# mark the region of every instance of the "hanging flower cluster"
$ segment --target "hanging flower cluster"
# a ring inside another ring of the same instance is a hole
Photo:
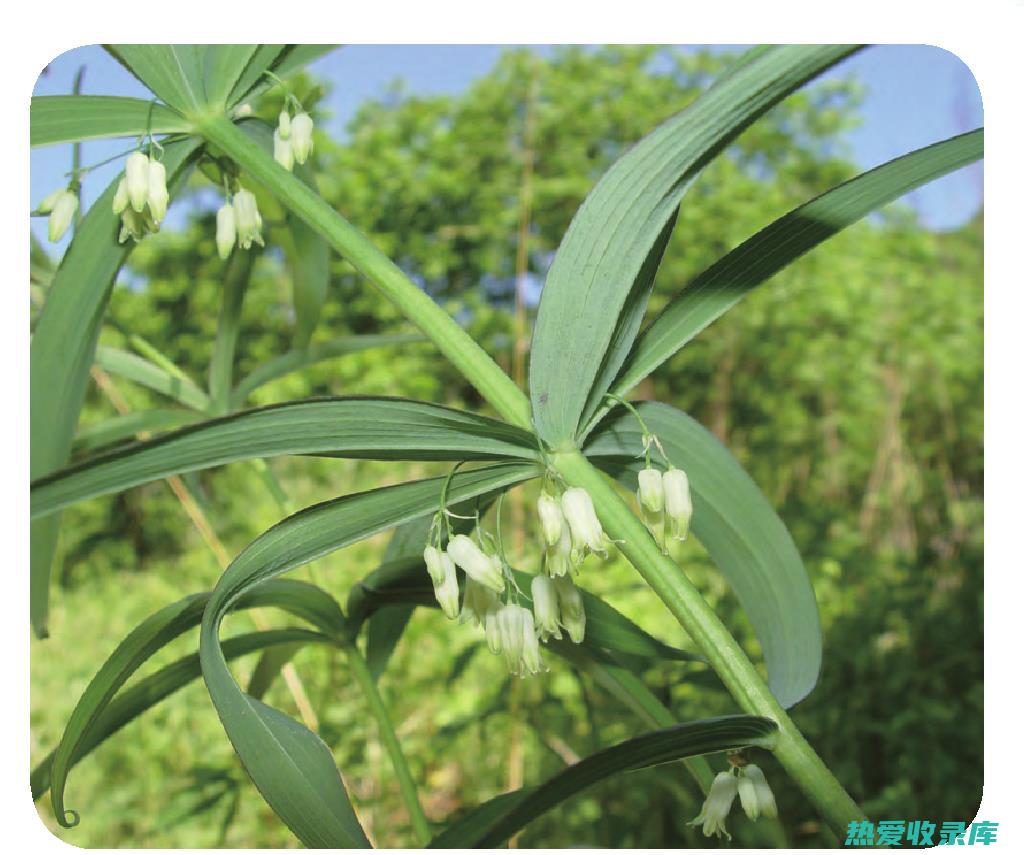
[[[137,242],[150,233],[158,231],[165,216],[169,200],[166,184],[166,169],[160,161],[138,150],[131,153],[126,160],[124,177],[120,181],[116,189],[112,204],[113,212],[121,217],[121,227],[118,240],[122,244],[130,237]]]
[[[278,125],[273,134],[273,147],[275,160],[288,171],[292,170],[295,163],[304,164],[312,152],[313,144],[313,120],[304,110],[300,110],[294,117],[291,116],[287,106],[280,112]]]
[[[240,189],[218,210],[216,218],[216,243],[219,256],[226,261],[236,242],[241,249],[249,250],[254,242],[264,247],[262,232],[262,218],[259,212],[255,195],[248,190]]]
[[[742,809],[751,820],[757,820],[761,815],[772,819],[778,815],[775,798],[762,770],[756,765],[747,763],[741,755],[734,755],[729,758],[732,765],[730,769],[717,774],[699,813],[689,824],[701,826],[703,834],[707,837],[714,835],[732,839],[725,826],[725,821],[738,794]]]

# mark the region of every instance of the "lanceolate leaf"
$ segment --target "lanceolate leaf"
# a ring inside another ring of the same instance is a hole
[[[205,61],[206,93],[211,104],[218,105],[226,102],[230,94],[252,62],[257,51],[264,46],[252,44],[207,45]]]
[[[111,207],[118,177],[83,217],[47,292],[47,298],[32,338],[30,360],[31,478],[38,478],[67,463],[93,357],[99,328],[115,275],[132,245],[118,243],[118,219]],[[55,519],[33,524],[31,536],[31,614],[33,627],[38,635],[46,635],[49,575],[59,522]],[[199,142],[188,140],[165,145],[164,159],[172,195],[179,184]]]
[[[182,112],[194,111],[202,107],[207,101],[204,81],[205,45],[181,45],[159,44],[133,45],[106,45],[109,52],[158,97],[171,107]]]
[[[156,433],[184,426],[197,420],[201,417],[193,411],[181,409],[152,409],[123,414],[79,428],[75,436],[74,447],[76,452],[91,452],[113,444],[132,439],[140,432]]]
[[[85,751],[83,747],[97,730],[99,720],[120,688],[151,656],[187,630],[198,625],[211,594],[202,593],[187,597],[160,610],[145,620],[122,641],[96,674],[79,700],[66,726],[60,743],[54,753],[51,768],[51,798],[55,815],[62,824],[73,825],[79,820],[74,812],[65,811],[63,799],[64,785],[70,768]],[[282,580],[253,591],[233,604],[234,609],[270,605],[282,608],[311,623],[326,634],[338,637],[344,630],[344,621],[337,603],[329,594],[311,584],[290,580]]]
[[[69,95],[65,96],[34,96],[31,101],[30,138],[32,147],[109,137],[135,137],[145,134],[188,133],[190,124],[181,115],[156,102],[126,97]]]
[[[430,479],[348,496],[307,509],[279,523],[257,539],[236,558],[221,577],[204,614],[199,645],[204,678],[227,733],[244,766],[267,802],[308,848],[344,848],[369,845],[353,811],[328,747],[314,734],[290,718],[244,694],[233,679],[222,652],[218,635],[222,618],[240,596],[282,573],[385,529],[436,512],[444,479]],[[453,504],[507,488],[538,474],[536,466],[521,464],[500,464],[457,474],[452,478],[448,496]]]
[[[184,657],[119,692],[98,714],[81,736],[67,764],[66,772],[117,731],[199,676],[201,672],[198,652]],[[265,650],[292,649],[297,645],[312,643],[335,643],[326,635],[307,630],[290,628],[250,633],[230,638],[223,642],[225,657],[230,661],[251,652]],[[53,758],[57,752],[53,751],[38,764],[31,774],[31,789],[33,800],[39,799],[50,787]]]
[[[211,415],[225,415],[231,410],[230,399],[233,382],[234,360],[240,324],[240,315],[256,253],[244,252],[235,252],[228,261],[224,273],[220,308],[214,345],[209,368],[209,391],[211,402]]]
[[[274,85],[275,81],[262,73],[267,66],[264,62],[269,63],[270,70],[280,78],[299,70],[321,56],[340,46],[335,44],[294,44],[292,45],[260,45],[261,53],[257,53],[252,64],[232,94],[231,104],[252,98]],[[258,67],[261,73],[254,73]],[[273,54],[272,62],[269,58]]]
[[[853,178],[784,215],[742,243],[702,273],[680,292],[637,340],[612,389],[621,397],[757,286],[808,251],[881,206],[926,183],[983,157],[983,131],[979,129],[909,153]]]
[[[617,774],[661,764],[685,757],[750,746],[772,747],[776,724],[767,718],[737,715],[689,722],[644,734],[600,751],[558,773],[540,785],[501,795],[449,826],[429,844],[431,848],[495,848],[536,818],[593,784]]]
[[[580,419],[620,322],[620,317],[643,267],[658,266],[649,253],[673,215],[689,183],[726,146],[748,126],[787,95],[852,52],[851,46],[798,46],[760,48],[685,109],[635,145],[608,170],[574,216],[548,273],[535,326],[530,368],[530,382],[534,421],[543,439],[556,446],[574,440]],[[633,318],[637,306],[629,305],[626,313]],[[621,341],[616,341],[616,352],[624,352]]]
[[[293,347],[299,350],[306,349],[318,321],[327,292],[329,280],[329,248],[325,240],[305,223],[295,217],[288,217],[288,227],[291,239],[288,256],[288,262],[291,273],[295,314],[295,331]]]
[[[635,405],[649,428],[660,439],[672,464],[688,473],[693,501],[692,530],[733,589],[760,642],[767,666],[769,687],[782,706],[791,707],[810,692],[817,680],[821,662],[821,634],[815,597],[798,552],[786,528],[760,490],[725,447],[701,425],[682,412],[662,403],[646,402]],[[632,489],[636,489],[636,470],[644,464],[635,460],[642,448],[641,432],[635,418],[619,408],[598,426],[584,450],[594,463],[615,475]]]
[[[529,433],[494,420],[431,404],[387,398],[354,397],[321,399],[271,406],[204,422],[82,462],[33,484],[33,516],[45,515],[74,502],[166,477],[248,458],[295,454],[398,460],[479,460],[509,458],[532,459],[537,455]]]
[[[380,347],[389,347],[426,341],[422,334],[408,334],[369,334],[346,336],[311,345],[303,350],[294,350],[267,361],[256,368],[238,383],[231,396],[232,410],[243,406],[251,394],[258,388],[281,377],[314,364],[353,352]]]
[[[108,372],[122,377],[171,398],[192,409],[202,411],[209,407],[209,400],[206,394],[191,380],[183,375],[177,376],[139,355],[113,347],[101,345],[96,348],[95,362],[98,366]]]

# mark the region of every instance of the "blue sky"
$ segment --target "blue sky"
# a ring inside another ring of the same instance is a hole
[[[831,71],[828,76],[857,78],[867,88],[861,126],[845,135],[849,150],[859,167],[870,168],[903,153],[983,124],[981,96],[970,70],[955,56],[941,49],[922,45],[893,45],[867,48]],[[332,82],[334,90],[325,104],[333,113],[327,130],[337,137],[362,101],[380,96],[391,81],[404,78],[408,92],[418,94],[458,93],[493,67],[504,45],[350,45],[324,56],[311,65],[312,72]],[[97,45],[72,50],[54,59],[37,82],[34,95],[68,94],[79,66],[86,65],[83,93],[147,96],[145,89]],[[906,198],[930,228],[953,229],[973,217],[982,203],[981,164],[976,164],[915,191]],[[65,181],[64,174],[70,167],[70,146],[52,146],[31,151],[31,201],[33,208],[45,195]],[[126,140],[84,142],[82,163],[91,164],[123,151],[132,144]],[[115,162],[88,175],[82,186],[86,203],[95,197],[123,166]],[[45,238],[45,221],[39,218],[32,223],[37,236]],[[551,47],[537,46],[538,52],[549,53]],[[173,210],[168,223],[180,222]]]

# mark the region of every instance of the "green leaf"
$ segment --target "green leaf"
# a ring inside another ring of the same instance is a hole
[[[231,394],[236,347],[240,324],[240,314],[256,253],[234,252],[228,262],[225,269],[220,311],[218,317],[217,329],[209,369],[209,384],[212,414],[225,415],[231,408]]]
[[[314,734],[290,718],[245,695],[236,684],[224,658],[218,637],[221,620],[238,598],[276,576],[385,529],[436,512],[445,478],[434,478],[342,497],[301,511],[268,530],[241,552],[221,577],[205,611],[200,635],[200,655],[207,687],[234,748],[264,799],[307,847],[329,848],[369,845],[356,818],[328,747]],[[502,464],[456,473],[451,480],[448,496],[453,504],[504,489],[539,474],[535,466],[523,464]]]
[[[816,683],[821,663],[821,632],[814,593],[790,534],[761,491],[726,448],[706,429],[682,412],[662,403],[640,402],[635,405],[648,427],[659,438],[672,464],[688,473],[693,501],[692,530],[733,589],[760,642],[767,667],[769,687],[783,708],[791,706],[807,695]],[[642,433],[634,416],[619,408],[598,426],[584,450],[592,462],[619,478],[628,488],[636,489],[636,471],[644,465],[636,459],[642,448]]]
[[[506,458],[533,459],[537,454],[530,434],[494,420],[427,403],[386,398],[352,397],[318,399],[271,406],[207,421],[86,460],[33,484],[33,516],[45,515],[80,500],[121,490],[156,479],[249,458],[296,454],[395,460],[481,460]]]
[[[206,92],[211,104],[218,105],[226,102],[230,94],[252,62],[258,50],[264,46],[253,44],[229,44],[207,46],[205,65]]]
[[[329,281],[329,249],[325,240],[316,232],[296,217],[290,215],[287,219],[291,240],[288,255],[288,262],[291,274],[295,315],[294,349],[301,351],[306,349],[317,324],[326,295]]]
[[[618,329],[634,328],[639,302],[645,302],[643,280],[657,264],[650,251],[675,213],[685,190],[702,169],[749,125],[787,95],[852,52],[851,46],[795,46],[760,48],[686,108],[634,145],[606,172],[574,216],[547,275],[535,326],[530,365],[530,382],[534,421],[542,438],[557,447],[573,440],[596,378],[613,376],[626,352],[620,338],[609,356],[609,349]]]
[[[621,397],[756,287],[796,259],[881,206],[926,183],[983,157],[983,131],[979,129],[912,152],[853,178],[784,215],[739,245],[697,276],[666,307],[637,340],[613,387],[613,392]]]
[[[158,103],[127,97],[70,95],[66,96],[34,96],[31,101],[30,142],[32,147],[111,137],[134,137],[146,134],[188,133],[191,128],[189,122],[177,113]]]
[[[535,819],[593,784],[619,773],[646,768],[682,758],[749,746],[772,747],[777,726],[769,718],[735,715],[698,720],[647,733],[602,750],[565,769],[538,786],[523,789],[501,795],[449,826],[431,841],[429,848],[495,848]]]
[[[183,113],[197,110],[207,103],[204,78],[205,46],[158,44],[132,45],[122,44],[105,46],[108,51],[161,100],[171,107]]]
[[[251,394],[258,388],[281,377],[317,363],[355,352],[380,347],[390,347],[427,341],[421,334],[365,334],[340,337],[329,341],[313,344],[303,350],[294,350],[265,362],[240,381],[232,394],[230,407],[237,409],[243,406]]]
[[[76,452],[94,451],[110,445],[134,438],[139,432],[156,433],[180,427],[194,422],[200,417],[192,411],[179,409],[153,409],[144,411],[130,412],[79,428],[75,436],[74,447]]]
[[[303,646],[300,642],[295,644],[281,645],[264,651],[252,672],[247,688],[247,693],[256,700],[261,700],[285,667]]]
[[[99,720],[120,688],[154,654],[183,633],[199,624],[211,594],[201,593],[184,598],[159,610],[144,621],[123,640],[105,662],[83,693],[69,719],[60,743],[54,752],[51,768],[51,799],[55,816],[63,826],[77,825],[78,818],[74,811],[66,811],[63,799],[65,783],[71,767],[82,754],[90,733],[96,733]],[[232,608],[245,608],[269,605],[282,608],[311,623],[326,634],[338,636],[344,631],[344,621],[337,603],[328,593],[308,583],[286,580],[262,588],[234,601]]]
[[[209,405],[209,399],[199,386],[186,376],[173,374],[142,356],[114,347],[101,345],[96,348],[95,361],[96,365],[108,372],[143,386],[168,397],[194,410],[205,411]]]
[[[277,84],[272,79],[261,74],[267,67],[279,77],[283,78],[301,69],[317,58],[339,47],[335,44],[303,44],[299,45],[268,45],[260,47],[267,49],[266,53],[260,56],[261,61],[266,60],[269,65],[263,65],[259,74],[248,73],[236,88],[232,96],[231,104],[250,99]],[[267,58],[273,48],[280,48],[271,60]],[[259,63],[254,63],[254,69]]]
[[[31,341],[30,364],[30,475],[34,480],[67,463],[94,353],[100,324],[116,274],[131,248],[117,242],[119,217],[112,212],[112,202],[119,176],[111,184],[82,219],[53,279]],[[31,525],[31,621],[36,634],[46,636],[50,569],[60,520],[56,518]],[[165,145],[164,161],[172,195],[180,184],[199,143],[188,140]]]
[[[278,44],[262,44],[256,46],[256,50],[246,67],[234,85],[228,98],[228,106],[234,106],[245,99],[256,84],[262,84],[264,88],[274,83],[263,74],[288,50],[288,45]]]
[[[78,741],[67,765],[68,771],[95,749],[123,727],[202,674],[198,652],[182,658],[117,693],[107,706],[102,708]],[[280,629],[245,634],[227,639],[223,644],[225,656],[229,661],[252,652],[263,650],[292,649],[298,644],[313,643],[335,643],[328,636],[302,629]],[[50,788],[52,765],[55,751],[51,751],[33,770],[31,776],[31,789],[33,801],[39,799]]]

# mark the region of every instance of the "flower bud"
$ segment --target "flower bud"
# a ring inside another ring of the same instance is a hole
[[[577,644],[581,643],[585,633],[586,615],[581,594],[569,576],[564,576],[554,580],[553,584],[557,595],[561,625],[565,628],[573,642]]]
[[[66,232],[72,223],[79,204],[77,195],[70,190],[64,190],[56,200],[50,213],[48,223],[48,236],[51,243],[60,240]]]
[[[661,513],[664,509],[664,502],[665,498],[662,480],[662,474],[658,469],[646,468],[638,473],[638,488],[637,495],[642,508],[651,513],[656,514]]]
[[[561,639],[562,635],[559,626],[559,604],[555,585],[549,577],[541,574],[533,577],[531,584],[531,596],[533,600],[533,610],[536,630],[541,640],[546,640],[551,637]]]
[[[738,791],[738,784],[736,776],[729,771],[724,771],[717,774],[713,782],[708,795],[697,817],[688,824],[693,825],[702,825],[702,831],[705,837],[709,837],[713,834],[731,839],[725,827],[725,820],[730,810]]]
[[[149,177],[150,159],[140,151],[134,151],[127,157],[125,173],[126,190],[131,206],[136,213],[141,213],[146,206],[149,194]]]
[[[261,233],[262,219],[259,213],[255,196],[249,190],[239,190],[234,196],[233,203],[239,247],[249,250],[253,242],[264,245]]]
[[[504,576],[500,561],[494,561],[492,557],[484,553],[476,543],[469,537],[463,534],[458,534],[448,543],[447,552],[451,558],[468,576],[484,586],[497,593],[504,591]]]
[[[575,563],[585,557],[587,551],[606,555],[605,537],[600,522],[597,517],[591,498],[584,488],[573,487],[565,491],[561,499],[562,510],[570,530]]]
[[[292,171],[294,164],[294,157],[292,144],[289,140],[282,137],[279,130],[275,130],[273,136],[273,147],[274,159],[284,168],[289,171]]]
[[[564,524],[562,512],[558,500],[547,491],[543,491],[538,498],[537,508],[540,519],[543,538],[547,546],[556,546],[560,540]]]
[[[217,211],[216,222],[216,243],[219,257],[225,261],[230,255],[235,243],[237,236],[235,210],[232,202],[227,202]]]
[[[52,212],[58,200],[67,192],[67,188],[62,187],[48,194],[38,205],[36,210],[42,214],[48,214]]]
[[[303,112],[295,116],[291,121],[291,145],[295,161],[303,165],[313,149],[313,121],[307,113]]]
[[[755,764],[748,764],[739,770],[738,788],[742,809],[752,821],[763,815],[771,819],[777,817],[777,807],[773,793],[762,771]]]
[[[279,122],[277,132],[282,140],[289,140],[291,133],[291,118],[286,108],[279,113]]]
[[[477,625],[484,625],[487,614],[501,606],[493,591],[468,577],[466,584],[462,610],[459,617],[460,624],[470,623]],[[452,561],[445,553],[442,557],[449,562]]]
[[[677,539],[682,540],[686,539],[692,514],[692,505],[688,479],[684,471],[672,468],[665,472],[663,477],[665,512],[672,535]]]
[[[162,163],[151,159],[149,164],[148,177],[148,189],[147,202],[154,222],[158,227],[164,218],[169,200],[169,196],[166,185],[166,169]]]
[[[127,190],[126,180],[122,177],[117,187],[112,202],[112,210],[115,215],[120,215],[128,208],[129,200]]]
[[[434,582],[434,591],[435,597],[445,615],[450,619],[455,619],[459,612],[459,589],[455,566],[449,561],[443,562],[444,574],[442,580]]]
[[[424,549],[423,556],[425,565],[433,583],[437,585],[442,583],[446,577],[447,573],[446,563],[451,563],[451,559],[437,547],[429,545]]]

